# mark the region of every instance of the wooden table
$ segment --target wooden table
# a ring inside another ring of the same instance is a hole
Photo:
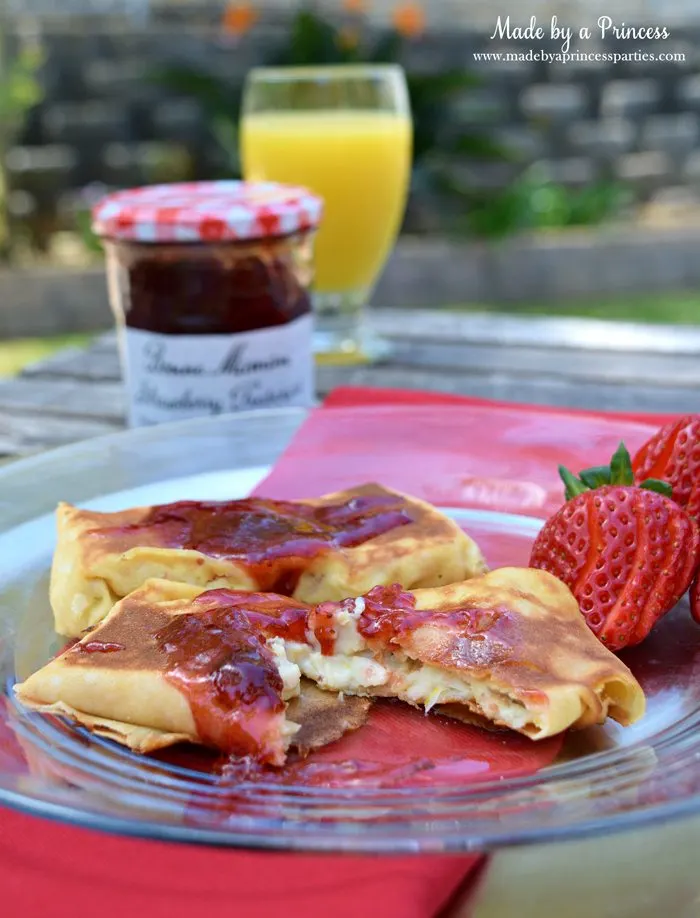
[[[521,402],[595,409],[679,413],[700,410],[700,327],[656,326],[575,319],[409,310],[376,310],[372,316],[375,328],[392,341],[392,358],[373,366],[320,367],[318,374],[318,391],[321,396],[338,384],[357,384],[424,389]],[[0,382],[0,457],[19,456],[116,430],[124,426],[124,394],[114,334],[101,337],[85,350],[70,348],[25,369],[20,376]]]

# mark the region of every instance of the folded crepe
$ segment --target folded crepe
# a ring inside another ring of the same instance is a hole
[[[376,587],[365,596],[340,603],[322,603],[312,611],[317,647],[285,641],[286,656],[323,688],[374,696],[396,697],[429,710],[434,707],[454,716],[457,705],[496,724],[538,739],[604,722],[607,716],[626,726],[641,718],[646,707],[643,690],[629,669],[598,640],[587,627],[572,593],[561,581],[541,570],[502,567],[480,577],[438,588],[407,592],[398,587]]]
[[[366,697],[394,697],[423,708],[462,709],[536,739],[604,721],[609,716],[626,726],[644,713],[644,694],[630,670],[589,631],[567,586],[542,570],[504,568],[466,582],[406,593],[398,586],[373,588],[366,596],[312,606],[273,594],[251,594],[220,589],[195,596],[197,588],[157,580],[118,603],[104,622],[16,688],[19,699],[31,709],[66,716],[137,751],[150,751],[185,739],[273,765],[281,765],[300,725],[289,718],[289,701],[299,695],[300,674],[326,690]]]
[[[254,591],[272,591],[311,603],[359,596],[376,585],[398,583],[408,589],[433,586],[464,580],[487,570],[478,545],[454,522],[427,503],[372,483],[316,499],[297,501],[278,501],[254,498],[235,501],[202,503],[187,501],[152,507],[140,507],[114,513],[99,513],[61,504],[57,510],[58,540],[51,573],[50,596],[57,632],[73,638],[101,621],[117,601],[154,577],[210,589],[221,587]]]
[[[197,588],[165,581],[153,581],[116,604],[105,620],[14,689],[20,701],[31,709],[66,717],[138,752],[149,752],[184,741],[205,745],[235,756],[249,756],[265,764],[281,765],[298,724],[286,718],[286,701],[299,694],[300,674],[297,667],[287,661],[282,640],[274,635],[276,623],[302,637],[307,607],[281,595],[270,598],[256,594],[211,591],[199,597]],[[301,633],[292,623],[302,621]]]

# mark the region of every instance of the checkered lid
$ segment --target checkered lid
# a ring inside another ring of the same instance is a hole
[[[284,235],[315,228],[321,220],[322,200],[305,189],[268,182],[218,181],[165,184],[124,190],[105,196],[93,209],[93,229],[99,236],[147,243],[232,241]]]

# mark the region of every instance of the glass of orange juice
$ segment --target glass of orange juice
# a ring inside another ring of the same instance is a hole
[[[370,336],[365,324],[366,307],[374,286],[394,244],[403,218],[410,179],[412,134],[409,100],[403,69],[392,65],[346,65],[310,67],[258,68],[249,72],[244,93],[240,138],[244,178],[252,181],[267,180],[304,186],[324,198],[324,217],[316,240],[315,319],[314,348],[320,362],[362,362],[383,354],[382,342]]]

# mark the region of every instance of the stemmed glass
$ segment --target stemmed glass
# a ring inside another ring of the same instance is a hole
[[[250,71],[245,87],[241,128],[241,153],[244,176],[250,180],[271,180],[307,187],[324,198],[324,216],[316,242],[316,274],[314,300],[316,323],[314,349],[321,362],[354,362],[374,359],[383,352],[382,343],[369,335],[365,322],[366,308],[374,286],[396,240],[404,212],[410,179],[412,131],[408,94],[403,69],[392,65],[348,65],[294,68],[260,68]]]

